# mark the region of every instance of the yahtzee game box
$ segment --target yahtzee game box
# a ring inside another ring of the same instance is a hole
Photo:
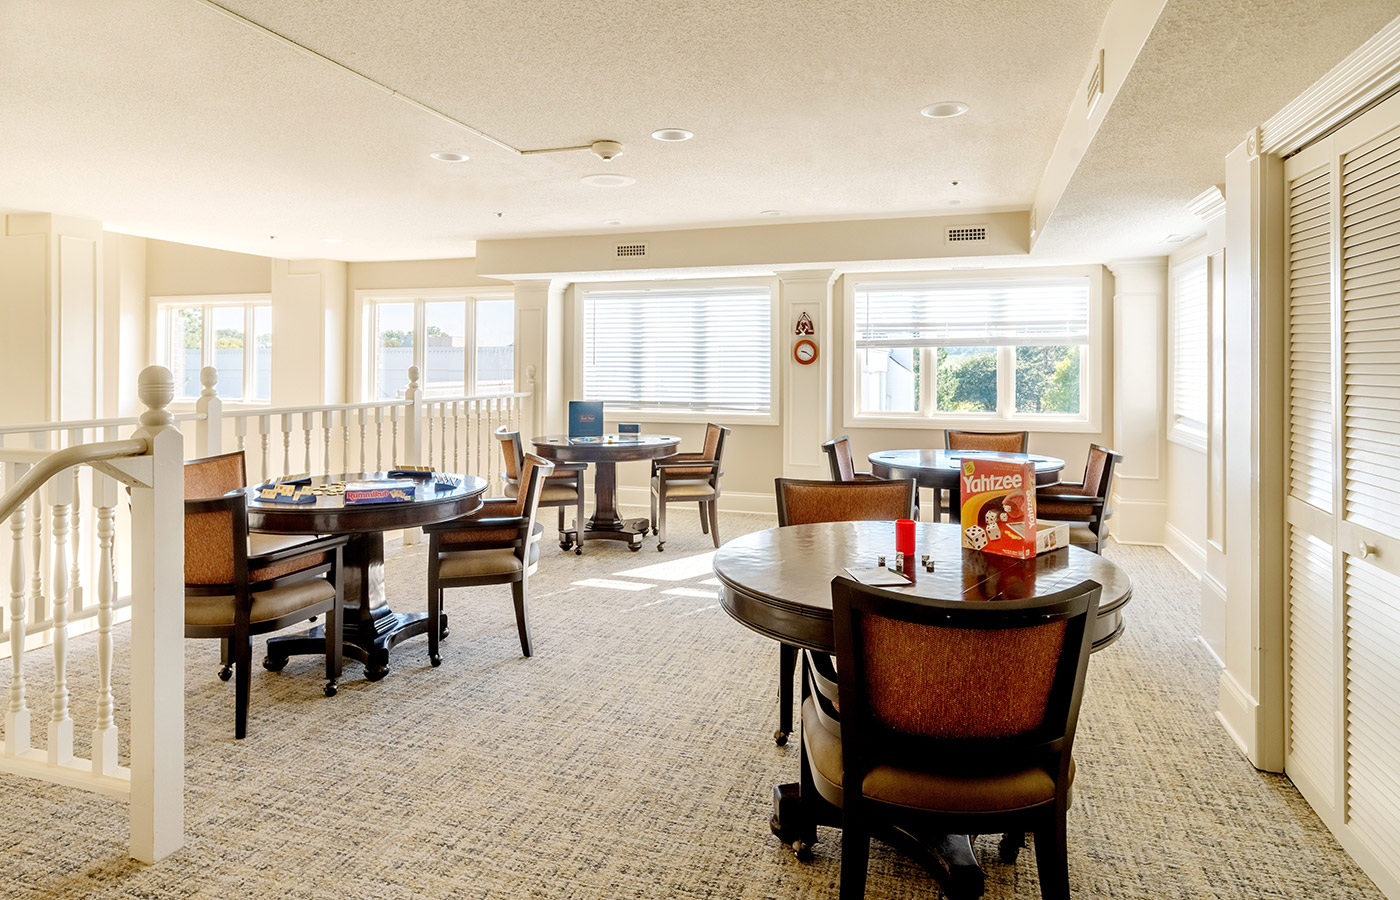
[[[1035,468],[1033,462],[970,456],[962,459],[960,467],[960,488],[962,547],[1023,559],[1036,557]]]

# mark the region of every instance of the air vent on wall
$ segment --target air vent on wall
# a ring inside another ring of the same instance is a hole
[[[985,241],[987,236],[987,229],[985,225],[954,226],[946,229],[946,243],[965,242],[976,242]]]
[[[1090,76],[1086,90],[1087,114],[1092,114],[1097,103],[1104,93],[1105,76],[1104,67],[1104,52],[1101,48],[1097,55],[1096,66]]]
[[[646,255],[646,244],[625,244],[616,246],[616,257],[642,257]]]

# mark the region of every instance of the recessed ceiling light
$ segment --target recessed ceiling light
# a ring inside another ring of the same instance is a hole
[[[946,204],[952,206],[960,205],[962,201],[958,199],[949,199]]]
[[[671,142],[678,142],[691,139],[694,136],[692,132],[684,129],[674,128],[664,128],[653,132],[651,136],[658,141]]]
[[[621,220],[613,219],[604,220],[602,224],[609,226],[617,226],[623,224]]]
[[[782,210],[770,209],[761,211],[760,215],[767,217],[777,217],[783,215]]]
[[[447,162],[464,162],[469,160],[469,157],[465,154],[453,151],[438,151],[430,154],[430,157],[436,160]]]
[[[1179,243],[1188,239],[1189,235],[1183,234],[1175,233],[1169,235],[1164,239],[1163,243]]]
[[[931,118],[950,118],[962,115],[967,112],[969,108],[968,104],[958,101],[941,101],[925,107],[920,111],[923,116]]]
[[[588,185],[598,187],[619,187],[632,185],[636,183],[636,179],[625,175],[609,174],[595,174],[582,177],[581,182]]]

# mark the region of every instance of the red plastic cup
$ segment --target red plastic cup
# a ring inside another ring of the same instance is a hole
[[[914,557],[915,544],[915,522],[910,519],[901,519],[896,521],[896,552],[904,554],[907,561]]]

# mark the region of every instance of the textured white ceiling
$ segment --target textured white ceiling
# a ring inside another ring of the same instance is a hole
[[[1027,208],[1090,60],[1110,0],[549,0],[401,0],[397,2],[226,0],[230,9],[521,149],[620,140],[627,152],[609,164],[583,152],[520,158],[192,0],[0,0],[0,207],[92,217],[114,230],[273,256],[391,259],[471,256],[476,239],[954,212]],[[1223,153],[1398,12],[1395,0],[1171,0],[1037,245],[1036,260],[1093,259],[1167,251],[1164,234],[1198,227],[1181,205],[1223,175]],[[945,98],[972,104],[965,117],[937,122],[918,116],[919,107]],[[601,171],[633,175],[636,186],[605,190],[581,185],[578,178]],[[696,131],[690,142],[663,145],[648,135],[663,125]],[[471,162],[445,165],[427,157],[440,148],[467,152]],[[764,209],[784,210],[784,219],[758,218]]]
[[[1034,249],[1031,257],[1058,260],[1076,257],[1101,260],[1166,254],[1181,245],[1162,243],[1167,235],[1201,233],[1204,224],[1184,208],[1189,201],[1212,185],[1224,185],[1225,155],[1244,140],[1249,130],[1265,121],[1400,13],[1398,0],[1170,0],[1140,53]]]
[[[477,238],[605,231],[604,219],[621,219],[626,231],[756,222],[764,209],[783,209],[789,221],[949,212],[948,199],[961,198],[960,210],[1026,208],[1089,58],[1109,0],[965,0],[933,3],[926,0],[743,0],[563,2],[404,0],[400,2],[228,0],[229,8],[519,148],[571,145],[608,137],[625,143],[625,156],[606,164],[586,153],[518,158],[190,0],[124,0],[120,3],[13,1],[0,4],[0,205],[102,218],[109,228],[256,253],[365,259],[461,256]],[[919,108],[943,98],[967,101],[973,110],[957,120],[921,118]],[[606,190],[579,184],[581,175],[617,171],[639,179],[634,187]],[[648,136],[663,125],[694,130],[690,142],[664,145]],[[451,166],[428,159],[430,150],[462,149],[472,161]]]

